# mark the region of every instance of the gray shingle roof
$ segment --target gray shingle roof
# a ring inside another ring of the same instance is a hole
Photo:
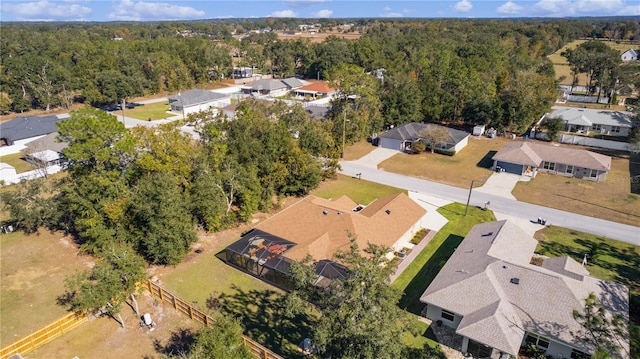
[[[287,88],[287,85],[281,81],[275,80],[266,79],[262,79],[249,84],[247,87],[253,90],[259,91],[262,90],[267,90],[271,91],[280,89]]]
[[[456,144],[458,143],[470,135],[470,133],[434,124],[428,124],[412,122],[394,128],[380,135],[381,138],[388,138],[398,140],[409,140],[413,141],[422,137],[420,134],[427,129],[435,127],[441,127],[447,130],[450,136],[448,143],[451,144]]]
[[[594,124],[598,124],[611,126],[632,127],[632,122],[633,114],[629,112],[619,111],[611,111],[595,109],[575,108],[561,108],[548,115],[549,118],[560,118],[569,124],[587,126],[591,126]]]
[[[5,139],[8,145],[12,145],[14,141],[25,139],[57,132],[56,123],[65,118],[52,115],[53,116],[35,117],[20,117],[4,123],[0,124],[0,138]]]
[[[552,146],[524,141],[516,141],[508,143],[504,146],[491,158],[495,160],[526,165],[528,166],[541,167],[543,161],[546,161],[605,171],[609,171],[611,167],[611,157],[589,151],[569,148],[560,146]]]
[[[290,78],[287,78],[282,80],[283,83],[290,89],[295,89],[303,86],[307,83],[300,80],[294,77]]]
[[[230,98],[230,95],[228,94],[215,93],[211,91],[200,89],[194,89],[169,97],[169,102],[173,102],[180,101],[186,107],[202,104],[218,100],[225,98]]]
[[[475,225],[421,297],[421,301],[441,307],[464,317],[456,331],[460,334],[508,353],[515,355],[526,331],[542,335],[567,344],[586,352],[592,352],[592,348],[570,334],[581,329],[579,325],[573,318],[572,310],[583,308],[585,299],[591,291],[601,298],[606,309],[628,318],[628,289],[622,285],[597,279],[584,274],[584,268],[576,268],[576,261],[569,259],[557,259],[549,261],[546,268],[528,264],[538,241],[506,220]],[[519,278],[519,284],[512,283],[512,278]],[[628,340],[623,345],[628,349]]]

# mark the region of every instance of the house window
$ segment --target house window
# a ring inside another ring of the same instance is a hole
[[[593,131],[597,131],[600,132],[602,127],[602,125],[600,124],[594,124],[593,127]]]
[[[555,170],[555,163],[546,161],[544,161],[543,164],[543,168],[547,170],[551,170],[551,171]]]
[[[590,173],[590,177],[592,178],[596,178],[598,173],[598,171],[594,169],[591,169]]]
[[[570,356],[571,359],[586,359],[590,358],[590,355],[587,355],[587,354],[575,349],[573,349]]]
[[[549,339],[546,338],[541,336],[529,333],[526,338],[525,341],[526,345],[533,345],[540,349],[544,350],[548,349],[550,343]]]
[[[447,311],[443,309],[442,312],[441,316],[442,318],[447,320],[453,322],[455,317],[454,313]]]
[[[612,126],[611,131],[613,133],[620,133],[621,127],[619,126]]]
[[[573,171],[574,169],[572,165],[567,165],[565,173],[566,172],[568,174],[573,174]]]

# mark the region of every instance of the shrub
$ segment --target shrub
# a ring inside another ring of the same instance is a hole
[[[436,153],[445,155],[450,156],[454,156],[456,152],[455,150],[445,149],[439,148],[435,148],[434,152]]]
[[[424,229],[419,230],[409,242],[415,245],[419,244],[420,242],[426,235],[429,231],[430,230],[426,229],[422,228]]]

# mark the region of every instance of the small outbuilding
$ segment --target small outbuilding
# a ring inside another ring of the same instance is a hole
[[[485,130],[485,125],[478,125],[473,128],[473,135],[476,136],[481,136],[484,134]]]

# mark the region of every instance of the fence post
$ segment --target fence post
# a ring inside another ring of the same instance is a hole
[[[177,311],[178,307],[177,309],[177,304],[175,295],[173,296],[172,297],[172,298],[174,309],[176,309]]]
[[[160,302],[163,302],[163,289],[160,287],[158,287],[159,296],[160,298]]]
[[[193,308],[190,304],[189,306],[189,314],[191,319],[193,319]]]
[[[204,319],[204,323],[207,328],[209,325],[209,319],[208,321],[209,316],[205,314]]]

